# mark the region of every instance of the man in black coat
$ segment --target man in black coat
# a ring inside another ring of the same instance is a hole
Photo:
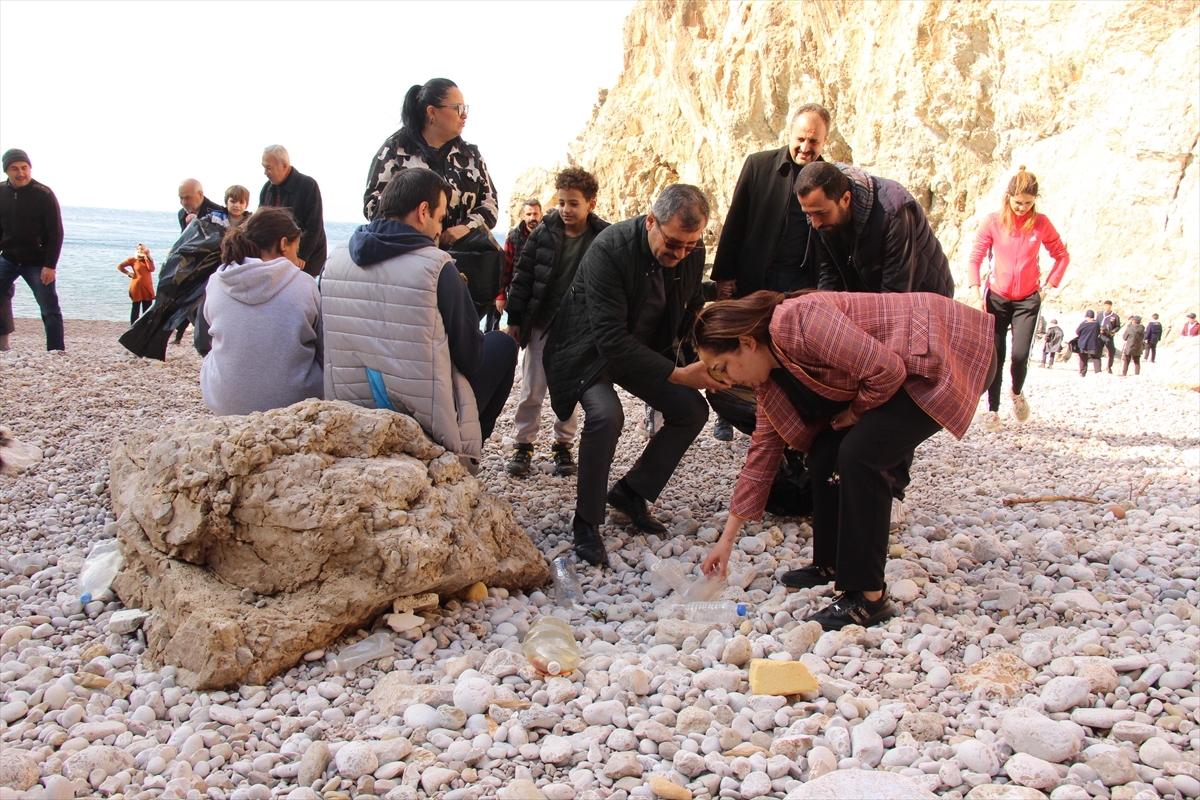
[[[314,179],[295,170],[290,163],[290,157],[286,149],[279,145],[271,145],[264,150],[262,161],[264,172],[268,179],[260,191],[259,207],[282,207],[290,209],[302,232],[299,250],[302,270],[315,278],[320,277],[327,255],[327,242],[324,228],[322,200],[318,184]]]
[[[1116,333],[1122,328],[1121,318],[1113,310],[1113,305],[1111,301],[1107,300],[1102,303],[1102,311],[1098,319],[1099,327],[1099,341],[1102,351],[1107,351],[1107,373],[1111,374],[1116,349],[1114,341]]]
[[[1152,314],[1152,320],[1146,325],[1145,338],[1145,348],[1149,363],[1154,363],[1156,358],[1157,345],[1162,338],[1163,332],[1162,324],[1159,321],[1158,314]]]
[[[853,166],[818,162],[805,167],[797,180],[796,191],[816,233],[819,272],[818,287],[824,290],[881,293],[929,292],[953,298],[954,284],[947,259],[919,204],[903,186],[892,180],[872,176]]]
[[[586,253],[552,325],[543,360],[553,409],[560,420],[568,417],[579,402],[586,416],[580,440],[576,511],[573,524],[575,553],[596,565],[607,564],[607,554],[598,529],[605,516],[606,501],[643,531],[662,534],[666,528],[651,515],[646,502],[654,502],[708,418],[708,408],[699,390],[723,388],[698,360],[684,367],[683,344],[703,303],[704,252],[701,239],[709,216],[708,201],[695,186],[676,184],[663,189],[650,214],[614,224],[599,233]],[[663,413],[664,421],[632,468],[608,491],[609,471],[625,421],[616,384]]]
[[[61,214],[56,197],[50,188],[32,178],[30,158],[23,150],[11,149],[2,155],[3,170],[8,179],[0,187],[0,350],[8,350],[8,337],[15,329],[11,306],[17,277],[25,281],[38,303],[45,331],[47,350],[65,350],[63,319],[56,290],[57,263],[62,249],[63,233]]]
[[[178,212],[178,219],[181,231],[197,216],[204,216],[214,211],[226,214],[226,209],[205,196],[201,183],[195,178],[187,178],[180,183],[178,192],[181,207]]]

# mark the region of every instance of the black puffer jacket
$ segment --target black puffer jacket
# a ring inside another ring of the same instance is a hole
[[[560,419],[566,418],[576,406],[583,392],[606,366],[617,381],[625,374],[666,381],[676,366],[684,365],[681,342],[685,341],[703,304],[704,247],[699,247],[666,273],[666,312],[675,343],[658,353],[634,339],[632,332],[647,294],[647,271],[661,268],[650,251],[644,215],[610,225],[591,243],[551,328],[543,359],[553,410]]]
[[[880,293],[928,292],[953,298],[954,283],[946,257],[919,204],[902,185],[894,181],[869,175],[858,168],[838,163],[838,167],[851,179],[852,191],[853,235],[846,235],[841,231],[814,231],[819,272],[818,288],[823,290]]]
[[[552,210],[530,234],[516,261],[506,309],[509,323],[521,327],[519,344],[523,347],[527,345],[534,325],[539,318],[542,304],[557,275],[561,262],[565,236],[565,226],[557,210]],[[589,228],[596,234],[609,227],[610,223],[591,213],[587,220]]]

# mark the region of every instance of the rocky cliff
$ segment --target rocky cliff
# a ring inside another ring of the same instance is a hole
[[[866,2],[819,0],[791,3],[642,0],[625,22],[625,67],[615,87],[601,94],[594,115],[571,147],[571,161],[597,173],[602,187],[598,211],[613,221],[644,212],[660,187],[675,181],[693,182],[707,191],[716,211],[707,240],[714,245],[745,156],[782,145],[790,110],[810,100],[824,104],[835,118],[825,157],[855,163],[875,174],[899,180],[922,202],[949,257],[960,289],[965,287],[966,261],[975,232],[985,214],[998,209],[1004,185],[1020,163],[1039,176],[1043,194],[1039,207],[1057,226],[1071,250],[1072,263],[1058,308],[1081,308],[1111,296],[1122,314],[1157,311],[1168,321],[1197,304],[1200,250],[1200,189],[1196,165],[1200,84],[1200,5],[1196,2]],[[514,189],[514,203],[529,195],[553,200],[553,165],[542,165],[524,174]]]

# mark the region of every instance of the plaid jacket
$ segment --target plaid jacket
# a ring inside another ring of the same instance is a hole
[[[992,316],[947,298],[931,293],[894,294],[836,293],[818,292],[785,301],[775,310],[770,328],[773,352],[780,363],[804,384],[826,398],[851,402],[850,408],[857,417],[883,404],[902,388],[939,424],[959,439],[965,434],[984,388],[994,349]],[[732,514],[755,521],[761,517],[786,444],[805,453],[824,425],[806,426],[780,386],[769,380],[757,389],[758,407],[756,430],[729,509]]]

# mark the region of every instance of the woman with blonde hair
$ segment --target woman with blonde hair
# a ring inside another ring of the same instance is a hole
[[[1030,406],[1023,393],[1029,358],[1041,306],[1048,288],[1058,288],[1070,260],[1066,247],[1052,223],[1035,208],[1039,193],[1038,179],[1022,165],[1008,183],[1001,210],[988,216],[976,236],[969,263],[970,303],[995,317],[995,345],[998,363],[1004,362],[1008,333],[1012,331],[1011,389],[1014,417],[1022,423],[1030,416]],[[1002,371],[998,369],[988,391],[988,409],[982,423],[991,430],[998,429]],[[1055,261],[1043,282],[1038,256],[1043,246]],[[991,255],[992,265],[982,296],[980,292],[980,266],[984,258]]]
[[[810,588],[836,581],[837,599],[809,618],[834,631],[851,624],[871,626],[895,615],[885,595],[884,569],[887,555],[893,469],[919,444],[943,428],[959,439],[966,433],[980,396],[995,367],[992,318],[952,299],[929,293],[895,294],[803,292],[794,297],[762,290],[742,299],[716,302],[701,311],[694,326],[695,349],[713,377],[728,384],[753,386],[757,395],[756,429],[732,498],[724,532],[704,562],[705,572],[725,574],[733,544],[744,522],[761,518],[786,445],[807,454],[813,497],[814,564],[784,576],[789,588]]]

